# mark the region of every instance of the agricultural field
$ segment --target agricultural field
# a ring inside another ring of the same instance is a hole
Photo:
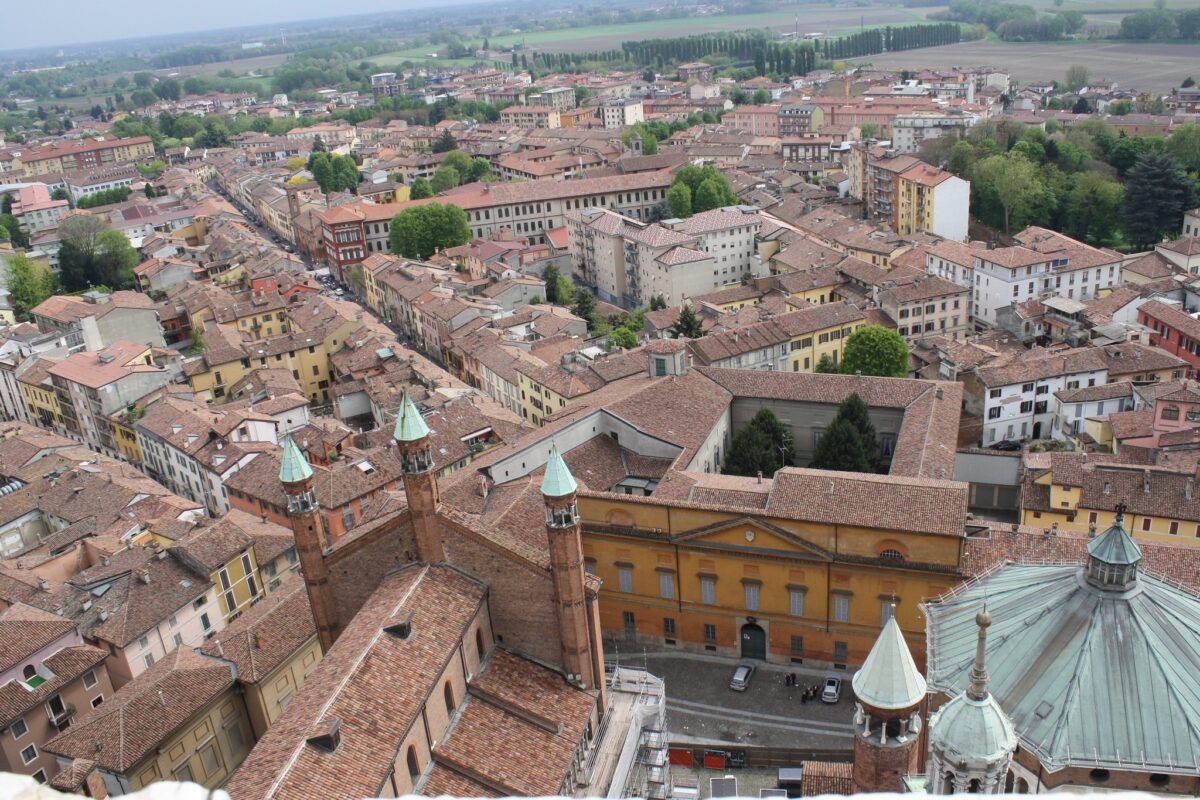
[[[1025,83],[1057,79],[1062,80],[1068,67],[1073,64],[1085,65],[1093,81],[1114,81],[1122,87],[1165,93],[1190,76],[1200,79],[1200,44],[1138,42],[1072,41],[1052,43],[1020,43],[996,41],[981,41],[857,58],[851,63],[869,63],[879,67],[895,69],[939,69],[957,66],[989,65],[1008,69],[1017,83]]]
[[[700,16],[690,18],[659,20],[635,23],[583,27],[549,31],[534,31],[523,34],[496,34],[488,38],[491,46],[508,47],[523,41],[527,49],[557,52],[576,52],[619,48],[624,41],[759,28],[793,32],[798,27],[802,35],[809,32],[835,33],[857,30],[864,19],[867,26],[911,24],[924,21],[924,14],[932,9],[906,9],[899,6],[857,9],[837,9],[822,7],[801,6],[794,10],[754,14]],[[373,61],[382,62],[425,59],[428,53],[436,51],[436,46],[427,46],[401,49],[372,57]]]

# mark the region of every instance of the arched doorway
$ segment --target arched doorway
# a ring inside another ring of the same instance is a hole
[[[741,654],[742,658],[766,660],[766,635],[764,629],[756,623],[747,623],[741,627]]]

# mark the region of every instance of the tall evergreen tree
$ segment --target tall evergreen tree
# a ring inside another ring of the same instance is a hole
[[[838,417],[826,429],[816,449],[810,468],[815,469],[855,472],[874,472],[872,462],[867,453],[860,434],[853,424],[849,420]]]
[[[1126,182],[1122,218],[1126,240],[1141,248],[1148,247],[1162,240],[1163,236],[1180,231],[1184,214],[1192,205],[1195,189],[1191,180],[1174,157],[1166,153],[1153,151],[1141,154],[1129,172]]]
[[[690,303],[684,305],[676,321],[669,330],[674,338],[684,338],[695,339],[703,336],[702,324]]]

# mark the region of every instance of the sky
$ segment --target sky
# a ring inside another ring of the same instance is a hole
[[[196,2],[170,0],[52,0],[48,2],[22,2],[6,3],[0,50],[33,48],[64,44],[74,44],[293,21],[402,10],[439,4],[436,0],[341,0],[333,4],[323,0],[203,0]]]

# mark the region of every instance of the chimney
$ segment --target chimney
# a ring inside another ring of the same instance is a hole
[[[158,696],[160,705],[165,709],[167,708],[167,704],[165,698],[164,691],[160,687],[158,690]]]
[[[264,638],[261,633],[255,631],[253,638],[253,645],[255,649],[263,649],[265,642]]]
[[[1150,493],[1150,477],[1151,473],[1149,469],[1143,470],[1143,491],[1146,495]]]
[[[757,472],[757,482],[758,484],[762,484],[763,480],[763,473],[760,469]]]
[[[1195,480],[1194,476],[1190,475],[1186,478],[1185,487],[1185,498],[1190,502],[1193,498]]]

